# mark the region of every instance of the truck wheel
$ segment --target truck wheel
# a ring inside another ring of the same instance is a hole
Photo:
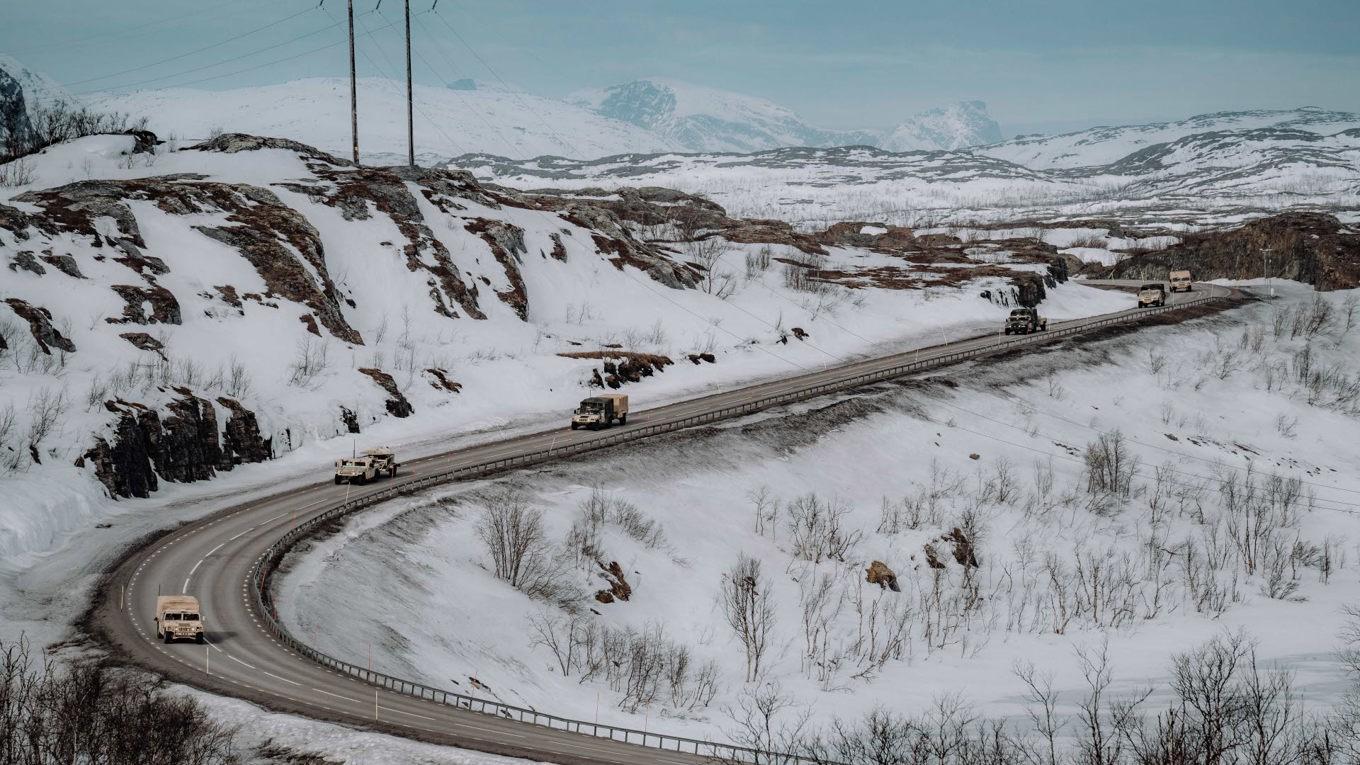
[[[389,478],[394,478],[397,474],[397,468],[398,467],[394,466],[389,469]]]
[[[577,422],[572,422],[570,426],[571,430],[578,430],[579,426]]]
[[[201,645],[205,643],[205,635],[202,633],[200,633],[195,636],[195,642]]]
[[[624,414],[619,417],[619,425],[626,425],[627,418],[627,414]]]
[[[341,484],[341,478],[337,476],[334,479],[334,484],[337,485]]]
[[[165,644],[172,644],[173,640],[172,634],[167,631],[164,635],[163,639]]]

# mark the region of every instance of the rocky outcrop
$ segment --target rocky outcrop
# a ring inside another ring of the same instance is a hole
[[[254,414],[232,399],[221,397],[216,402],[231,412],[224,429],[219,433],[216,410],[212,402],[194,395],[188,389],[176,388],[177,397],[166,404],[164,416],[144,404],[119,400],[105,402],[105,408],[118,416],[107,437],[101,435],[77,464],[91,464],[98,479],[114,497],[146,497],[159,488],[159,481],[190,482],[210,479],[219,471],[230,471],[236,464],[262,462],[272,457],[271,439],[261,438]]]
[[[163,350],[164,346],[161,342],[148,334],[143,332],[120,333],[120,337],[126,340],[134,346],[142,350],[154,352],[164,358]]]
[[[457,393],[461,391],[462,385],[458,382],[449,378],[448,371],[442,368],[429,368],[424,370],[432,386],[438,390],[443,390],[452,393]]]
[[[4,157],[4,147],[24,145],[31,139],[32,129],[24,92],[21,82],[2,68],[0,68],[0,160]]]
[[[272,438],[264,438],[260,432],[255,413],[244,407],[236,400],[226,397],[220,397],[215,400],[231,413],[226,422],[222,433],[221,446],[221,458],[218,465],[219,470],[229,470],[237,464],[262,462],[272,458]]]
[[[391,375],[377,368],[359,368],[359,372],[369,377],[385,391],[389,396],[385,403],[388,413],[399,418],[410,416],[414,411],[413,407],[400,391]]]
[[[881,561],[873,560],[866,570],[866,583],[877,584],[881,589],[888,588],[895,592],[900,592],[900,587],[897,580],[897,576],[890,567]]]
[[[617,561],[611,561],[607,566],[602,562],[596,561],[601,572],[600,576],[608,585],[607,589],[596,591],[595,598],[598,602],[607,604],[619,601],[626,602],[630,600],[633,591],[626,579],[622,568]]]
[[[31,251],[19,251],[12,259],[9,265],[9,270],[16,272],[23,270],[41,276],[45,274],[46,270]]]
[[[52,314],[48,309],[30,304],[17,298],[10,298],[5,301],[19,318],[23,319],[28,323],[33,340],[43,352],[50,355],[52,347],[69,353],[77,351],[74,343],[51,324]]]
[[[522,256],[526,252],[523,229],[512,224],[479,218],[466,222],[465,229],[469,232],[477,235],[487,244],[496,260],[502,267],[510,285],[508,289],[496,292],[497,297],[513,309],[521,320],[528,321],[528,298],[527,289],[521,272]]]
[[[1317,213],[1287,213],[1253,221],[1234,229],[1180,234],[1182,241],[1163,250],[1134,254],[1112,267],[1089,267],[1089,273],[1116,278],[1165,281],[1170,270],[1189,269],[1196,280],[1272,278],[1295,280],[1313,285],[1321,290],[1351,289],[1360,286],[1360,229],[1342,225],[1335,216]]]
[[[112,324],[130,323],[143,325],[156,324],[180,324],[182,320],[179,302],[169,290],[160,286],[140,287],[133,285],[114,285],[110,288],[125,301],[122,318],[107,317],[106,322]]]
[[[239,133],[225,133],[200,143],[190,146],[187,150],[232,154],[240,152],[276,149],[296,153],[304,158],[336,166],[353,166],[350,162],[329,154],[313,147],[296,141],[281,138],[263,137]]]

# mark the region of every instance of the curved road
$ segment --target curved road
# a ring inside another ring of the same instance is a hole
[[[392,733],[434,743],[561,763],[694,763],[708,760],[514,721],[391,692],[316,664],[279,643],[264,626],[251,590],[251,573],[265,551],[294,525],[354,497],[414,481],[437,472],[601,437],[601,433],[561,428],[404,463],[398,478],[361,489],[320,483],[231,508],[176,529],[132,552],[109,573],[92,613],[94,629],[120,657],[182,683],[260,703],[272,709]],[[603,432],[614,435],[780,394],[790,393],[875,371],[971,350],[986,350],[1007,339],[998,333],[937,347],[858,362],[634,413],[628,424]],[[210,645],[163,644],[155,639],[154,605],[157,592],[194,594],[201,600]],[[1049,330],[1082,328],[1102,320],[1146,313],[1135,310],[1053,324]],[[1226,297],[1228,289],[1200,283],[1193,294],[1173,296],[1173,304],[1205,296]]]

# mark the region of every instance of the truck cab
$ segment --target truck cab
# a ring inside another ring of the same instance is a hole
[[[620,394],[605,394],[584,399],[573,413],[571,420],[571,429],[575,430],[584,427],[594,429],[611,427],[613,423],[626,424],[628,409],[628,396]]]
[[[1040,316],[1035,308],[1017,308],[1012,310],[1007,318],[1003,331],[1005,335],[1018,334],[1028,334],[1047,330],[1047,319]]]
[[[157,596],[155,624],[158,638],[168,644],[176,640],[193,640],[198,643],[206,642],[199,601],[196,597],[188,595]]]
[[[356,457],[338,459],[335,464],[334,483],[338,485],[342,483],[359,484],[367,483],[377,478],[377,471],[374,460],[369,454]]]
[[[1139,288],[1138,295],[1138,307],[1144,307],[1163,306],[1166,304],[1167,294],[1166,286],[1161,283],[1146,283]]]

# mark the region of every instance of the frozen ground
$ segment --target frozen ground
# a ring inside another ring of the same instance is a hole
[[[1344,690],[1336,657],[1344,605],[1360,598],[1356,418],[1360,413],[1360,316],[1354,293],[1331,293],[1318,305],[1311,290],[1289,284],[1278,299],[1192,322],[955,370],[642,445],[634,450],[417,497],[357,519],[295,560],[282,586],[285,617],[297,634],[334,655],[362,662],[370,649],[380,670],[577,718],[719,739],[732,733],[729,711],[745,699],[747,662],[719,606],[719,584],[742,553],[759,560],[775,616],[758,683],[775,685],[818,719],[855,716],[877,705],[912,714],[945,693],[960,693],[982,714],[1003,717],[1021,714],[1022,687],[1011,671],[1021,659],[1052,675],[1067,715],[1083,687],[1074,651],[1108,644],[1119,694],[1161,685],[1172,654],[1239,629],[1255,640],[1260,659],[1293,670],[1301,696],[1314,711],[1331,705]],[[589,679],[583,644],[568,672],[542,636],[550,622],[564,632],[572,610],[580,633],[653,634],[650,645],[688,648],[691,686],[661,684],[656,698],[639,704],[626,677],[601,668]],[[542,512],[556,586],[534,599],[493,576],[477,528],[488,506],[505,506],[508,489]],[[1104,491],[1091,483],[1088,446],[1119,430],[1126,483]],[[807,514],[810,494],[839,522],[839,538],[816,562],[806,539],[826,540],[827,532],[797,535],[789,522]],[[609,585],[593,559],[618,563],[633,592],[628,602],[597,603],[590,594]],[[866,565],[885,561],[899,576],[900,594],[864,582]],[[717,687],[707,704],[694,702],[697,678],[711,662]],[[607,501],[602,520],[592,526],[581,508],[595,495]],[[976,568],[957,544],[956,527],[973,546]]]

